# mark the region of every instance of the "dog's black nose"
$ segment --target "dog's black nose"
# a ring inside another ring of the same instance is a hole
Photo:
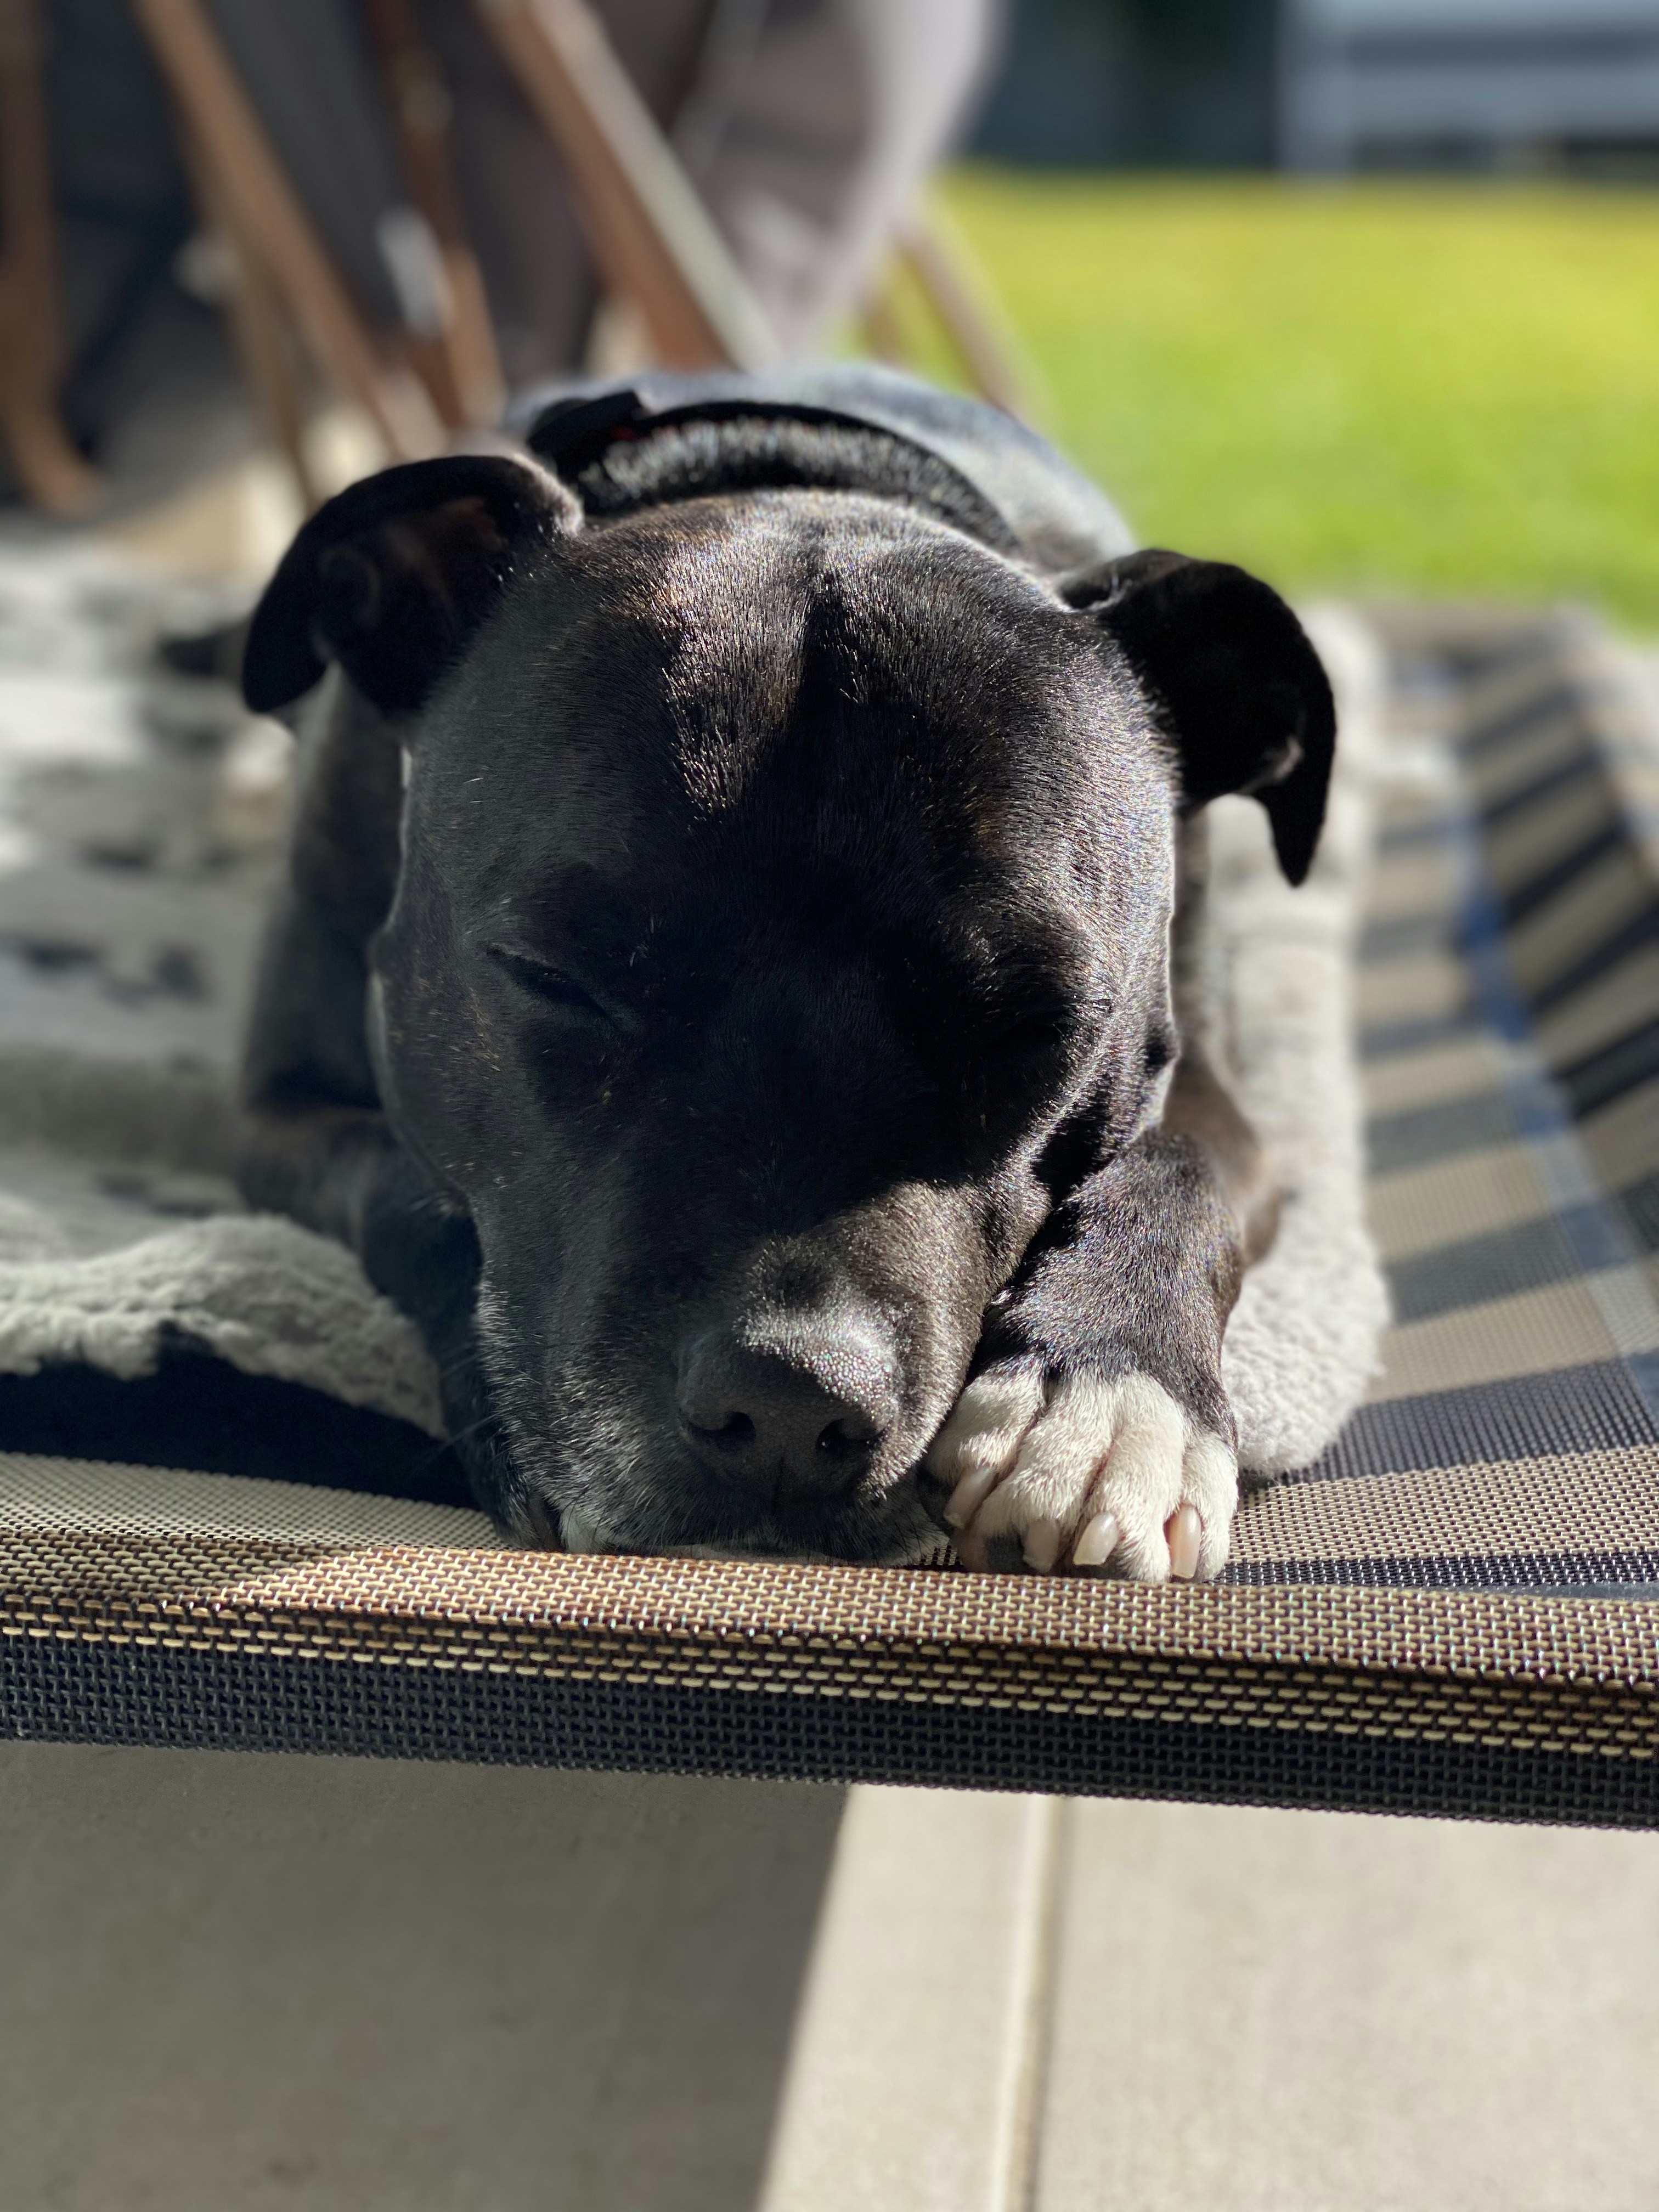
[[[771,1330],[758,1338],[728,1328],[713,1328],[690,1341],[682,1357],[678,1401],[682,1426],[707,1466],[726,1475],[799,1492],[832,1492],[848,1488],[862,1475],[899,1413],[896,1360],[872,1327],[823,1324]]]

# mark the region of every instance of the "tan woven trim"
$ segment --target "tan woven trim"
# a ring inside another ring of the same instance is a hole
[[[777,1694],[1468,1743],[1649,1759],[1659,1754],[1659,1638],[1645,1606],[1372,1589],[1164,1589],[846,1568],[380,1548],[344,1552],[279,1545],[94,1541],[70,1535],[0,1544],[0,1644],[31,1640],[568,1682]]]
[[[245,1624],[78,1618],[58,1609],[15,1616],[9,1607],[0,1618],[0,1638],[21,1636],[171,1653],[395,1667],[402,1670],[641,1688],[769,1694],[1113,1721],[1148,1722],[1613,1757],[1645,1762],[1659,1757],[1659,1699],[1648,1692],[1585,1686],[1539,1686],[1339,1671],[1305,1664],[1285,1670],[1133,1655],[1109,1659],[1043,1653],[950,1656],[913,1653],[900,1661],[844,1644],[832,1649],[804,1645],[785,1658],[743,1646],[668,1645],[588,1634],[570,1650],[545,1636],[533,1648],[481,1632],[443,1645],[406,1633],[353,1634],[301,1619]]]

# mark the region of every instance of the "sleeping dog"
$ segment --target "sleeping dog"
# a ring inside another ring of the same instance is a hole
[[[574,390],[527,419],[518,447],[391,469],[345,491],[305,525],[258,608],[244,658],[246,697],[263,712],[301,701],[301,766],[287,875],[270,930],[246,1063],[245,1195],[343,1240],[422,1328],[441,1370],[447,1420],[483,1506],[521,1541],[569,1547],[901,1562],[936,1553],[944,1525],[969,1565],[1209,1577],[1225,1563],[1238,1476],[1219,1349],[1243,1273],[1273,1236],[1277,1194],[1254,1135],[1184,1026],[1203,890],[1200,809],[1220,793],[1257,793],[1286,876],[1302,880],[1320,834],[1335,731],[1327,678],[1292,613],[1235,567],[1129,548],[1114,510],[1041,441],[994,410],[879,372],[848,368]]]

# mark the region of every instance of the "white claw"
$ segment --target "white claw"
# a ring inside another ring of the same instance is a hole
[[[1176,1579],[1190,1580],[1195,1574],[1200,1559],[1202,1528],[1199,1515],[1189,1504],[1182,1504],[1170,1518],[1166,1531],[1171,1575]]]
[[[1073,1563],[1079,1567],[1092,1567],[1103,1565],[1117,1544],[1120,1531],[1115,1516],[1109,1513],[1100,1513],[1089,1519],[1073,1550]]]
[[[1023,1534],[1023,1553],[1027,1565],[1037,1571],[1048,1572],[1054,1566],[1062,1548],[1063,1533],[1059,1522],[1050,1518],[1032,1522]]]
[[[980,1505],[999,1478],[1001,1469],[994,1465],[984,1465],[963,1475],[954,1489],[944,1510],[944,1518],[947,1525],[955,1529],[965,1528],[973,1518]]]

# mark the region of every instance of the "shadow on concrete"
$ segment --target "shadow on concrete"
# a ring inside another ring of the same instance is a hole
[[[248,1754],[8,1745],[0,1754],[0,1939],[7,1997],[0,2014],[0,2203],[108,2212],[164,2202],[172,2212],[445,2212],[472,2205],[499,2212],[744,2212],[758,2189],[793,2021],[844,1799],[830,1788]]]

